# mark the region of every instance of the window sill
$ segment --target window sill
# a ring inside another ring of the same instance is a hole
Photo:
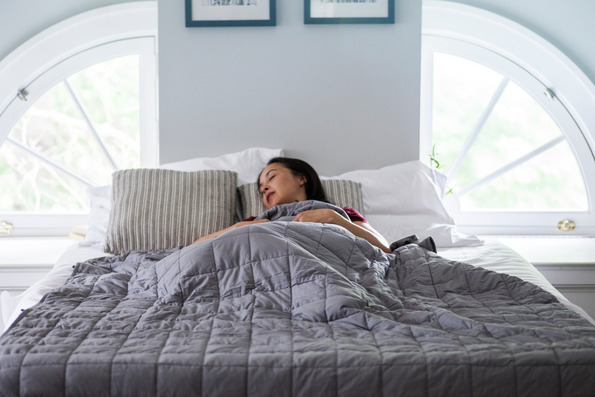
[[[4,268],[13,267],[25,268],[28,267],[44,267],[51,268],[57,261],[63,252],[76,242],[68,237],[0,237],[0,251],[2,254],[0,257],[0,267]]]
[[[543,266],[573,265],[576,266],[595,266],[595,236],[522,236],[482,236],[487,238],[494,239],[512,248],[534,265]]]

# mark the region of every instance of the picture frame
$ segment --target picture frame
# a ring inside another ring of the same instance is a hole
[[[304,0],[304,24],[370,24],[374,23],[381,24],[394,24],[394,0]]]
[[[276,0],[185,0],[185,19],[186,27],[219,27],[242,26],[276,26]]]

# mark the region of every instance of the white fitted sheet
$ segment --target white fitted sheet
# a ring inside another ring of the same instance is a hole
[[[583,309],[569,301],[557,290],[548,281],[534,266],[509,247],[495,240],[486,240],[483,245],[463,247],[439,248],[439,255],[449,259],[464,262],[490,270],[515,276],[537,285],[556,296],[558,300],[587,319],[595,325],[595,322]],[[47,276],[34,284],[24,292],[18,295],[13,295],[4,291],[0,299],[5,330],[17,318],[21,311],[33,306],[47,293],[63,284],[72,272],[74,265],[79,262],[96,257],[106,256],[99,245],[91,246],[85,246],[81,244],[70,247],[62,255]]]

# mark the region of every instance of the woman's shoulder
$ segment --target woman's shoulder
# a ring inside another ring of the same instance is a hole
[[[358,211],[356,209],[349,207],[343,207],[343,209],[347,214],[352,222],[358,221],[368,223],[364,216]]]

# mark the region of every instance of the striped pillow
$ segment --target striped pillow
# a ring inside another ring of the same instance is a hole
[[[348,180],[326,179],[321,181],[328,200],[331,203],[340,207],[351,207],[364,215],[364,207],[361,187],[361,183]],[[240,197],[242,214],[243,219],[253,216],[257,216],[266,210],[256,183],[250,183],[238,186],[238,193]]]
[[[115,172],[113,176],[112,205],[106,239],[105,251],[118,254],[132,250],[162,250],[188,245],[200,237],[233,225],[236,208],[236,189],[237,173],[231,171],[207,170],[192,172],[185,172],[160,169],[130,169]]]

